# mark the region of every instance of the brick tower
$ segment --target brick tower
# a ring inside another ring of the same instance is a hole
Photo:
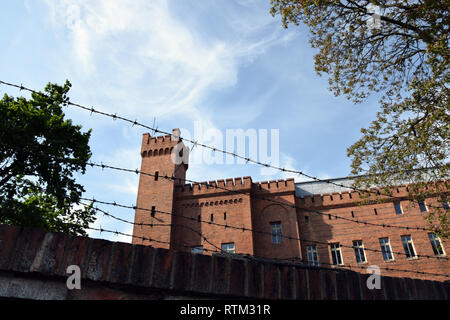
[[[149,173],[153,175],[140,174],[137,201],[137,207],[142,209],[137,209],[135,213],[135,224],[133,232],[133,244],[143,244],[166,248],[170,248],[171,236],[173,232],[171,225],[174,217],[157,211],[162,211],[168,213],[174,212],[174,192],[176,184],[183,184],[188,166],[188,150],[184,145],[180,138],[180,129],[173,129],[172,135],[153,137],[148,133],[143,134],[141,150],[141,172]],[[158,241],[151,241],[135,238],[140,237],[151,238]],[[167,179],[163,177],[173,177],[176,179]],[[140,223],[147,224],[147,226],[139,225]],[[153,226],[148,226],[148,224],[153,224]]]

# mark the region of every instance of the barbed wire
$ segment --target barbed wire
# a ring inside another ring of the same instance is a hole
[[[288,169],[276,166],[243,156],[230,151],[223,150],[219,148],[207,145],[191,139],[179,137],[181,139],[192,144],[192,148],[197,146],[212,150],[214,152],[218,152],[243,160],[247,163],[251,163],[282,172],[295,174],[296,175],[303,176],[318,182],[321,182],[363,193],[371,193],[379,196],[381,195],[395,199],[403,199],[392,195],[393,194],[381,193],[379,190],[363,189],[334,182],[328,179],[322,179],[298,170]],[[151,130],[154,134],[158,133],[166,135],[173,135],[171,133],[161,130],[153,126],[149,126],[139,122],[137,120],[133,120],[117,115],[117,113],[109,113],[95,109],[93,106],[89,107],[67,100],[63,102],[63,105],[76,107],[90,112],[91,116],[93,113],[112,118],[114,120],[120,120],[132,124],[132,126],[139,126],[146,129]],[[30,92],[47,98],[51,98],[49,96],[41,92],[31,89],[20,84],[20,85],[7,82],[0,80],[0,84],[2,84]],[[427,205],[427,206],[436,208],[445,209],[445,206],[435,206]],[[423,201],[411,200],[420,204]]]
[[[145,241],[154,242],[164,244],[170,244],[170,242],[154,239],[150,237],[143,237],[125,233],[117,230],[111,230],[105,229],[100,226],[98,228],[87,226],[89,227],[84,227],[89,230],[98,231],[101,233],[103,233],[103,232],[115,234],[117,236],[121,235],[125,236],[129,236],[129,237],[141,239]]]
[[[98,200],[94,198],[90,199],[91,198],[80,197],[80,200],[89,201],[93,203],[97,203],[119,207],[129,209],[146,211],[151,212],[156,212],[168,215],[180,217],[189,220],[216,226],[233,229],[262,234],[268,235],[272,236],[272,233],[253,229],[244,227],[245,226],[240,227],[226,224],[221,224],[216,222],[210,221],[206,221],[197,218],[187,217],[183,215],[179,215],[172,212],[167,212],[160,210],[156,210],[156,208],[148,209],[150,208],[142,208],[135,205],[131,206],[118,203],[115,201],[111,202]],[[289,236],[281,235],[281,237],[289,240],[293,240],[305,242],[309,242],[318,244],[322,244],[327,246],[331,243],[327,242],[323,242],[314,240],[304,239]],[[103,164],[99,164],[90,162],[89,165],[104,168],[116,169],[117,170],[129,172],[139,173],[139,170],[134,170],[123,168],[115,167]],[[448,257],[438,257],[434,256],[422,255],[417,254],[416,257],[432,258],[444,260],[448,260]],[[382,253],[383,251],[377,249],[365,248],[365,250],[369,251]],[[340,244],[341,247],[353,248],[355,247],[351,246]],[[398,252],[392,252],[399,255],[407,255],[406,253]],[[152,176],[156,176],[150,173],[142,172],[142,174],[146,174]],[[225,190],[233,192],[238,190],[231,190],[227,189]],[[167,179],[175,179],[165,176],[162,177],[167,177]],[[143,223],[136,223],[139,225],[143,225]],[[412,229],[410,226],[406,228]]]
[[[97,228],[95,227],[86,227],[86,229],[94,231],[97,231],[101,233],[109,233],[113,234],[117,236],[121,235],[141,240],[144,242],[146,241],[150,242],[154,242],[163,244],[170,245],[171,243],[167,241],[164,241],[151,238],[152,237],[139,236],[132,234],[130,234],[116,230],[111,230],[103,228],[101,226]],[[214,253],[223,253],[223,251],[213,250],[205,248],[202,248],[203,251]],[[182,246],[186,247],[190,247],[191,246],[185,245]]]
[[[100,235],[102,232],[107,233],[111,233],[117,236],[121,235],[141,240],[144,242],[146,241],[150,242],[154,242],[169,245],[172,243],[165,241],[154,239],[150,237],[141,236],[137,236],[133,234],[129,234],[121,231],[105,229],[100,226],[99,228],[91,227],[86,227],[86,229],[100,232]],[[202,248],[203,251],[214,253],[223,253],[223,251],[221,250],[213,250],[205,248]],[[187,245],[183,245],[183,247],[192,247]],[[166,226],[170,226],[170,224],[168,225],[163,225]],[[164,226],[160,224],[159,226]],[[113,215],[108,215],[111,216]]]
[[[387,228],[396,228],[410,230],[429,231],[429,229],[422,227],[400,226],[402,225],[379,224],[366,221],[362,221],[358,219],[353,219],[330,213],[327,213],[312,209],[298,206],[295,204],[289,204],[275,199],[269,198],[263,196],[258,194],[254,194],[254,196],[260,199],[291,208],[305,211],[328,217],[332,217],[346,221],[363,225],[367,225],[380,227]],[[107,165],[102,163],[100,164],[93,162],[86,163],[92,167],[99,167],[103,169],[109,169],[150,176],[155,177],[156,175],[151,173],[142,171],[138,169],[131,169],[123,168],[115,166]],[[190,179],[170,177],[166,175],[158,176],[164,179],[173,181],[177,180],[186,182],[199,184],[200,182],[195,181]],[[241,190],[235,190],[224,187],[218,186],[217,184],[212,187],[218,189],[237,194],[246,194],[246,192]]]
[[[136,223],[113,215],[106,211],[97,207],[94,207],[95,210],[102,213],[106,216],[110,217],[118,221],[136,226],[144,226],[155,227],[162,226],[169,227],[169,226],[185,228],[198,235],[207,243],[218,250],[213,250],[202,247],[202,251],[217,253],[225,253],[223,250],[214,244],[205,236],[196,230],[188,226],[179,224]],[[182,217],[194,221],[212,224],[217,224],[209,221],[199,220],[181,215],[166,212],[159,210],[140,208],[125,205],[114,202],[109,202],[86,198],[82,198],[83,200],[92,201],[93,203],[97,203],[115,206],[130,209],[134,209],[150,211]],[[121,235],[141,239],[144,241],[154,242],[164,244],[171,245],[170,242],[154,239],[150,237],[139,236],[127,234],[116,230],[114,231],[105,229],[100,226],[100,228],[88,227],[86,228],[95,231],[112,233],[116,235]],[[439,274],[413,270],[407,270],[384,267],[379,268],[389,271],[407,272],[426,275],[432,275],[449,277],[447,274]],[[354,268],[365,268],[362,266],[357,266],[348,264],[340,265],[328,264],[324,262],[320,262],[320,264],[332,266],[335,268],[339,268],[345,270],[349,269],[345,267]],[[272,235],[271,233],[233,226],[227,226],[229,227],[245,231],[249,231],[257,233],[263,233],[268,235]],[[288,237],[286,238],[302,241],[328,245],[329,243],[311,240]],[[291,258],[278,259],[276,258],[268,258],[271,260],[281,261],[290,260],[303,260],[298,257],[293,257]],[[259,259],[268,259],[266,258],[247,254],[235,253],[244,257],[248,256]],[[423,255],[415,255],[418,257],[437,258],[446,260],[448,258],[442,257],[435,257]],[[375,250],[368,248],[363,249],[368,251],[383,252],[380,250]],[[91,205],[81,202],[82,205],[89,207]],[[352,246],[340,245],[343,247],[355,248]],[[304,260],[307,265],[311,265],[309,261]],[[400,252],[391,252],[395,254],[404,254]],[[186,245],[182,246],[192,248],[192,246]]]
[[[217,250],[212,250],[202,247],[202,250],[209,252],[224,253],[222,249],[213,244],[203,235],[197,231],[192,228],[188,227],[184,225],[170,224],[153,224],[137,223],[120,218],[113,215],[108,212],[97,207],[93,208],[105,215],[117,220],[123,222],[133,225],[154,227],[161,226],[165,226],[184,227],[193,232],[199,235],[209,244],[213,245]],[[379,267],[379,268],[387,271],[398,272],[415,273],[417,274],[428,275],[450,277],[450,275],[446,274],[433,273],[421,271],[383,267]],[[356,268],[365,269],[365,266],[347,264],[337,265],[324,262],[319,262],[319,265],[325,265],[332,266],[339,269],[348,270],[353,268],[356,269]],[[282,259],[278,258],[270,258],[270,260],[282,261],[299,262],[311,266],[311,262],[305,260],[298,257],[294,257],[290,258],[286,258]],[[248,256],[259,259],[264,258],[248,254],[244,254],[244,257]],[[150,238],[149,241],[153,241],[158,242]],[[163,242],[161,243],[170,244],[169,242]],[[190,247],[192,246],[184,245],[184,247]],[[118,234],[117,232],[111,231],[110,232]],[[238,255],[243,255],[239,253],[235,253]],[[101,230],[105,231],[104,229]]]

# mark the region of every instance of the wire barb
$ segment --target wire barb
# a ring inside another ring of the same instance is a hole
[[[402,199],[387,193],[381,193],[379,190],[361,189],[354,186],[350,186],[331,181],[328,179],[321,179],[297,170],[289,170],[285,169],[284,172],[288,172],[309,178],[314,180],[314,181],[326,183],[360,192],[373,193],[373,194],[386,196],[393,199]],[[170,135],[171,133],[160,130],[159,131],[156,125],[156,118],[154,118],[153,126],[149,126],[126,118],[117,116],[117,114],[109,114],[105,112],[97,111],[93,107],[89,108],[81,105],[69,102],[68,105],[80,108],[89,111],[97,113],[101,115],[111,117],[115,120],[118,119],[135,124],[136,125],[151,130],[153,135],[158,133]],[[194,143],[194,146],[199,145],[205,148],[214,149],[223,153],[231,155],[235,158],[238,157],[242,159],[248,159],[233,152],[230,152],[212,147],[204,144],[197,144],[197,141],[182,138],[184,141]],[[34,93],[49,98],[49,96],[45,94],[28,88],[22,85],[17,85],[0,80],[0,83],[5,85],[14,87]],[[281,171],[285,168],[278,167],[248,158],[249,162]],[[430,206],[428,207],[445,208],[444,206]],[[419,203],[420,201],[413,200]]]

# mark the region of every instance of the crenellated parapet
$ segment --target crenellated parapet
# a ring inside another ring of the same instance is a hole
[[[252,191],[257,194],[278,193],[290,192],[294,192],[295,190],[295,183],[293,178],[290,178],[285,180],[281,179],[282,180],[277,180],[265,181],[253,184],[253,189]]]
[[[229,193],[233,194],[233,191],[240,191],[244,192],[250,191],[252,186],[252,182],[251,177],[247,176],[245,177],[240,177],[217,180],[207,181],[196,183],[192,183],[181,185],[175,187],[175,195],[178,197],[185,197],[209,195],[213,195],[221,193]]]

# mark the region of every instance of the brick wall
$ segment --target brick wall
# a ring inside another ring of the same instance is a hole
[[[361,224],[336,218],[334,216],[383,225],[429,228],[425,219],[426,213],[420,212],[418,205],[408,201],[408,186],[397,186],[394,191],[394,196],[400,199],[404,214],[396,215],[392,200],[383,202],[383,197],[371,194],[370,198],[361,198],[358,192],[347,192],[315,195],[302,198],[296,197],[294,179],[274,181],[255,182],[249,177],[186,184],[162,178],[163,175],[185,178],[187,166],[177,166],[171,161],[170,151],[180,142],[172,140],[171,136],[154,137],[144,133],[142,143],[142,171],[154,174],[158,170],[160,177],[156,182],[154,177],[141,174],[140,178],[137,203],[138,207],[161,210],[175,215],[157,213],[153,218],[148,210],[136,210],[135,223],[171,224],[168,226],[135,226],[133,243],[152,245],[149,241],[143,242],[137,237],[149,237],[162,241],[157,247],[189,252],[193,246],[202,246],[207,252],[220,250],[223,243],[234,243],[236,253],[275,259],[297,258],[307,260],[307,245],[316,245],[320,265],[329,267],[332,263],[329,243],[340,243],[344,267],[359,270],[370,265],[376,265],[382,268],[399,269],[403,271],[389,271],[389,276],[418,278],[429,280],[446,281],[448,277],[429,274],[450,274],[450,263],[448,259],[435,257],[427,231],[410,230]],[[429,257],[406,258],[401,240],[402,235],[410,235],[414,244],[416,254]],[[393,261],[383,261],[379,238],[388,238],[394,255]],[[363,242],[366,262],[357,263],[352,247],[354,239]],[[281,222],[282,243],[273,243],[270,235],[272,222]],[[434,199],[426,199],[428,204],[440,205]],[[443,242],[444,252],[449,243]],[[310,210],[320,211],[324,214],[315,213]],[[369,205],[360,203],[369,200]]]
[[[185,225],[196,232],[180,227],[175,229],[176,237],[172,238],[172,248],[179,250],[189,251],[192,246],[202,246],[209,250],[217,250],[211,243],[220,248],[222,243],[234,242],[237,253],[275,259],[298,258],[307,260],[306,248],[309,244],[317,247],[320,265],[329,267],[332,263],[329,243],[340,243],[343,263],[343,267],[357,269],[371,265],[376,265],[382,268],[399,269],[403,271],[389,271],[390,276],[409,277],[431,280],[446,281],[448,277],[429,274],[450,274],[450,263],[445,254],[443,258],[435,257],[428,235],[428,231],[399,228],[392,228],[362,224],[336,218],[335,216],[381,225],[404,226],[428,228],[424,213],[419,210],[418,206],[408,200],[405,188],[399,188],[399,197],[405,197],[401,202],[403,214],[396,215],[392,201],[360,205],[361,199],[356,191],[339,194],[316,195],[312,197],[296,198],[294,194],[294,183],[292,179],[254,184],[249,177],[247,182],[234,183],[232,180],[220,185],[241,192],[237,194],[214,188],[214,182],[180,186],[175,189],[176,213],[192,219],[177,218],[177,225]],[[413,241],[415,251],[418,257],[411,259],[406,257],[401,240],[401,235],[410,235]],[[391,261],[383,261],[379,238],[388,238],[395,258]],[[269,226],[273,222],[281,222],[283,238],[281,243],[272,243]],[[365,262],[357,263],[352,245],[354,240],[361,240],[365,250]],[[211,218],[217,223],[255,230],[263,232],[250,232],[208,224]],[[436,199],[427,199],[427,204],[438,205]],[[444,252],[447,248],[447,241],[442,241]],[[315,213],[310,210],[322,212],[322,214]],[[205,241],[200,234],[210,241]],[[203,221],[198,223],[197,217]],[[414,271],[425,272],[421,274]],[[311,241],[320,242],[316,244]]]
[[[381,290],[369,290],[365,284],[368,275],[347,271],[309,267],[301,265],[227,255],[203,255],[152,247],[81,237],[71,236],[59,233],[47,233],[40,230],[10,226],[0,225],[0,297],[7,298],[46,299],[208,299],[250,298],[317,300],[378,299],[450,299],[450,283],[404,278],[381,277]],[[67,275],[66,270],[69,265],[78,265],[81,270],[81,289],[68,290],[66,286]]]

